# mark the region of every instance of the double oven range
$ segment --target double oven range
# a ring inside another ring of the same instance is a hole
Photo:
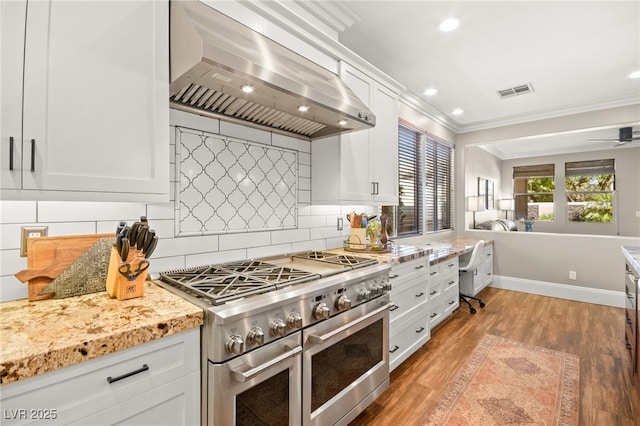
[[[310,251],[275,257],[172,271],[160,274],[158,283],[204,308],[205,320],[202,330],[202,423],[208,425],[346,425],[389,386],[388,339],[389,291],[389,266],[367,258],[327,252]]]

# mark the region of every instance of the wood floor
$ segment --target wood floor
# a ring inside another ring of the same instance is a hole
[[[448,320],[432,331],[432,337],[426,344],[392,372],[390,388],[352,422],[349,426],[400,425],[420,425],[437,402],[458,370],[464,363],[482,337],[486,333],[577,355],[580,359],[580,426],[640,426],[640,393],[630,377],[631,362],[624,342],[624,309],[609,307],[492,288],[487,288],[480,295],[487,305],[473,316],[463,303]]]

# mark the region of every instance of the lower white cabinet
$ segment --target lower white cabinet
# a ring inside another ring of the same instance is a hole
[[[459,305],[459,275],[458,268],[459,264],[458,257],[443,260],[430,266],[429,281],[429,324],[431,330],[439,324],[451,314]]]
[[[474,271],[462,272],[460,275],[460,289],[463,294],[474,296],[476,295],[493,281],[493,245],[490,244],[483,247],[482,252],[482,261]],[[466,256],[470,256],[470,253],[463,255]]]
[[[200,332],[197,328],[47,373],[13,383],[1,385],[2,425],[47,424],[109,425],[114,424],[149,425],[200,425]]]
[[[390,295],[392,305],[390,309],[389,342],[389,349],[390,353],[389,360],[391,371],[425,343],[430,337],[429,327],[427,314],[429,297],[427,289],[427,284],[429,273],[429,257],[423,257],[393,266],[390,272],[390,282],[392,287]]]

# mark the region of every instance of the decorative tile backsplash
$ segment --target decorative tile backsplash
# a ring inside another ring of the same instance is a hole
[[[176,236],[218,234],[295,228],[297,224],[298,154],[295,150],[236,139],[227,136],[176,126],[176,175],[177,179],[176,198]]]

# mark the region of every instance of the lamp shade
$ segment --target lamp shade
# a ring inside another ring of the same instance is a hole
[[[509,211],[513,210],[513,199],[501,199],[499,200],[498,201],[498,210],[505,211]]]
[[[466,211],[471,212],[475,212],[484,210],[482,200],[483,202],[483,198],[478,196],[470,196],[466,198]]]

